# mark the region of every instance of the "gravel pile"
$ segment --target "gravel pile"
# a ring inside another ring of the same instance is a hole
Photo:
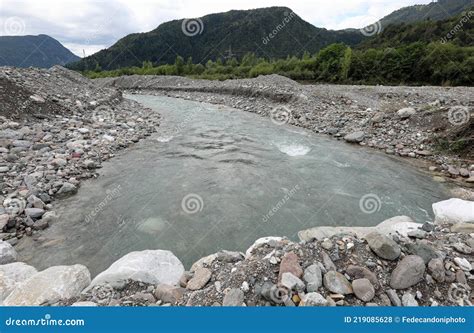
[[[122,99],[122,93],[114,89],[98,87],[88,79],[72,71],[57,66],[48,70],[40,69],[20,69],[5,67],[0,68],[0,174],[0,218],[0,240],[5,240],[14,245],[24,235],[30,236],[54,222],[57,217],[53,210],[52,200],[72,195],[76,192],[81,180],[97,176],[96,169],[100,167],[102,162],[114,156],[116,152],[133,144],[155,132],[159,122],[159,115],[131,101]]]

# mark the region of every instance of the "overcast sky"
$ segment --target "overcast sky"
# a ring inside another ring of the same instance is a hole
[[[233,9],[246,9],[275,6],[287,6],[305,20],[318,27],[324,27],[328,29],[360,28],[371,24],[395,10],[408,5],[430,3],[430,0],[273,0],[241,0],[235,1],[209,0],[64,0],[0,0],[0,35],[46,34],[55,38],[79,56],[83,55],[83,50],[88,55],[110,46],[120,38],[130,33],[151,31],[161,23],[175,19],[200,17],[212,13],[227,11]]]

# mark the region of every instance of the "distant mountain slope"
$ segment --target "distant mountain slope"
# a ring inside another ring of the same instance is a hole
[[[31,67],[48,68],[57,65],[64,65],[70,62],[76,61],[80,59],[56,40],[50,36],[44,35],[30,36],[0,36],[0,66]]]
[[[362,48],[371,47],[375,48],[386,47],[396,47],[405,44],[420,42],[428,43],[431,42],[451,42],[461,46],[474,46],[474,19],[470,19],[468,12],[474,13],[474,6],[463,13],[444,20],[434,21],[431,20],[407,24],[393,24],[386,27],[381,33],[370,39],[368,39],[357,46],[357,48]],[[456,26],[462,24],[462,29],[457,29],[453,30]]]
[[[153,31],[128,35],[109,48],[88,57],[67,67],[78,70],[93,69],[98,65],[103,69],[112,69],[131,66],[141,66],[143,61],[150,61],[154,64],[173,63],[177,55],[187,58],[192,57],[193,61],[203,63],[210,59],[214,60],[232,55],[237,58],[242,58],[245,53],[252,52],[259,56],[269,58],[284,58],[289,55],[301,55],[306,51],[313,53],[330,44],[337,42],[343,42],[349,45],[355,45],[365,37],[357,30],[333,31],[315,27],[309,23],[303,20],[288,8],[284,7],[272,7],[249,10],[233,10],[228,12],[208,15],[194,22],[194,30],[190,29],[188,35],[183,33],[183,20],[176,20],[164,23],[159,26]],[[189,23],[192,28],[191,21],[184,21]],[[195,33],[194,37],[189,35]]]
[[[474,5],[474,0],[440,0],[426,5],[417,5],[405,7],[391,13],[380,20],[381,23],[384,28],[390,24],[412,23],[427,20],[440,20],[447,19],[453,16],[457,15],[466,10]]]

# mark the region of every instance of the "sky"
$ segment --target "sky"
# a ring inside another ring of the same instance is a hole
[[[242,0],[236,1],[206,0],[62,0],[0,0],[0,35],[29,35],[46,34],[58,40],[78,56],[87,56],[112,45],[119,39],[131,33],[151,31],[161,23],[175,19],[200,17],[208,14],[227,11],[233,9],[248,9],[275,6],[285,6],[290,8],[298,15],[315,26],[330,29],[361,28],[375,22],[384,16],[399,8],[415,4],[428,4],[432,0],[269,0]]]

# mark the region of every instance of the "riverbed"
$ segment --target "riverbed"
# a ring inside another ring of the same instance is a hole
[[[80,263],[86,265],[94,275],[108,267],[113,261],[134,250],[153,249],[167,249],[176,254],[187,268],[197,259],[220,250],[244,250],[259,237],[272,235],[285,236],[296,241],[298,231],[316,226],[370,226],[397,215],[408,215],[418,222],[431,220],[431,204],[450,197],[445,185],[433,181],[431,177],[407,165],[396,158],[368,149],[364,149],[298,128],[273,122],[254,114],[226,107],[159,96],[134,95],[129,97],[162,114],[162,122],[156,134],[104,163],[99,178],[84,182],[76,196],[55,203],[60,219],[36,239],[25,239],[17,246],[22,260],[40,269],[54,265]]]

